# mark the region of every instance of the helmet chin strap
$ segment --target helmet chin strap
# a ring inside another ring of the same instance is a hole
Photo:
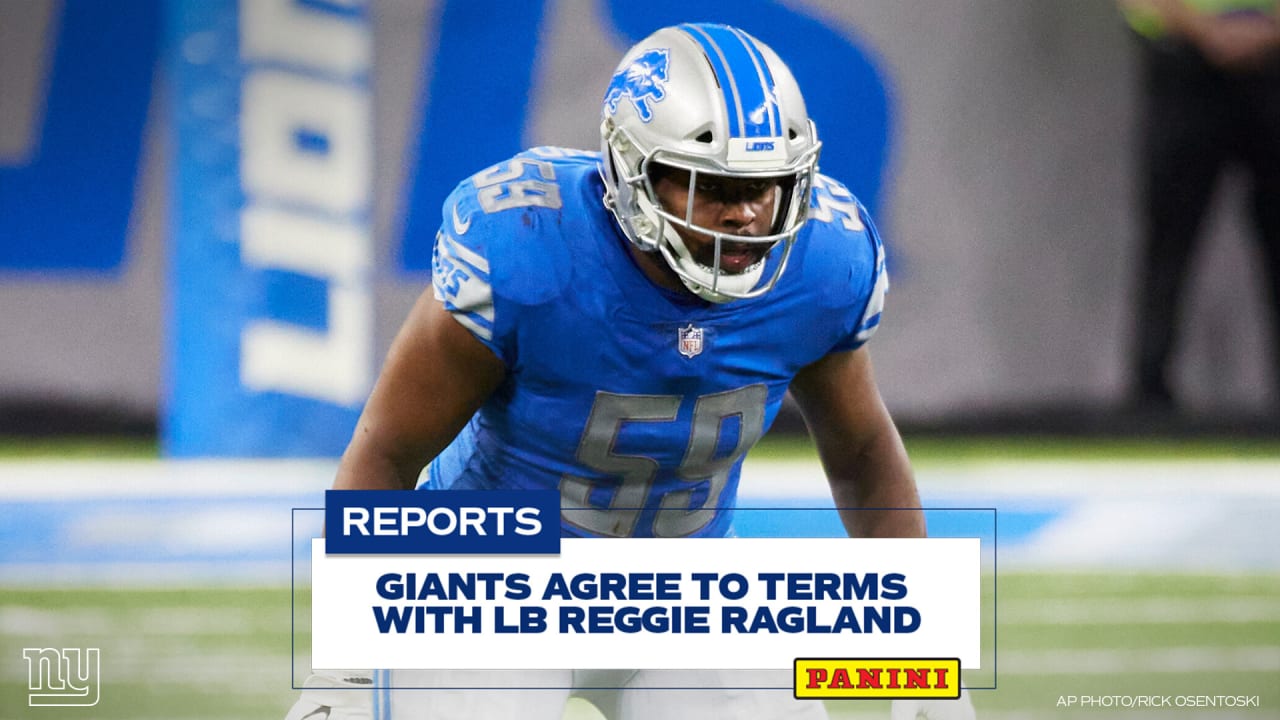
[[[672,223],[658,213],[647,193],[634,185],[631,189],[635,194],[636,206],[640,212],[630,216],[629,223],[642,240],[638,245],[642,247],[651,243],[684,286],[693,294],[709,302],[720,304],[745,297],[759,283],[767,263],[767,256],[741,274],[718,273],[697,262]],[[717,233],[718,243],[724,241],[724,235]],[[717,247],[717,261],[719,258],[719,247]]]
[[[709,270],[695,260],[675,228],[665,221],[662,225],[662,240],[659,244],[659,250],[663,258],[690,292],[707,301],[720,304],[740,298],[757,285],[763,273],[766,262],[765,257],[741,274],[730,275]]]

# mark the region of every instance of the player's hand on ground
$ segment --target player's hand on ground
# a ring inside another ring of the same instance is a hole
[[[306,679],[299,699],[286,716],[285,720],[372,720],[372,692],[373,688],[372,673],[366,670],[325,670],[315,672]]]
[[[891,720],[975,720],[976,716],[969,694],[962,689],[959,699],[924,699],[894,700],[891,705]]]

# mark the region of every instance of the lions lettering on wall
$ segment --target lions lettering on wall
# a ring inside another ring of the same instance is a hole
[[[284,0],[221,1],[183,0],[171,4],[176,17],[173,61],[178,90],[174,117],[178,139],[174,191],[171,337],[164,447],[171,455],[328,455],[340,452],[373,381],[374,331],[372,275],[372,38],[367,12],[338,6],[301,4]]]

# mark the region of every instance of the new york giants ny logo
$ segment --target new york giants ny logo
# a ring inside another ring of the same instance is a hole
[[[99,687],[100,658],[98,648],[88,648],[83,651],[78,648],[23,648],[23,655],[27,662],[29,677],[29,707],[87,707],[97,705],[100,696]]]

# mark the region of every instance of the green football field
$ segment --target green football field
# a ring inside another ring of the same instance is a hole
[[[1280,580],[1276,575],[1213,576],[1161,574],[1059,575],[1021,573],[999,576],[998,690],[974,691],[975,704],[983,718],[1160,717],[1225,717],[1272,718],[1280,716]],[[3,632],[0,698],[3,718],[90,718],[140,720],[282,717],[295,694],[290,688],[290,591],[286,588],[88,591],[6,590],[0,598],[0,628]],[[26,707],[26,669],[17,648],[46,645],[67,634],[101,650],[103,691],[99,705],[92,709]],[[1258,696],[1259,708],[1154,711],[1057,708],[1060,697],[1071,696]],[[845,701],[829,704],[833,717],[888,717],[887,702]],[[567,717],[594,718],[588,706],[573,705]]]
[[[1102,573],[1021,568],[999,573],[997,615],[994,639],[997,689],[973,691],[979,718],[1280,718],[1280,571],[1183,572],[1119,569]],[[40,588],[38,583],[17,584],[0,574],[0,718],[169,719],[281,718],[297,694],[290,686],[306,673],[305,662],[292,657],[291,619],[296,611],[302,631],[297,640],[302,658],[307,650],[308,593],[300,592],[294,609],[289,586],[225,587]],[[1005,459],[1102,457],[1279,458],[1275,444],[1204,443],[1199,446],[1101,442],[1092,447],[1056,441],[912,442],[916,462],[923,468],[995,457]],[[78,646],[101,648],[101,702],[94,708],[28,708],[27,670],[21,648],[61,646],[74,637]],[[889,718],[887,701],[845,701],[828,704],[834,718]],[[109,444],[85,451],[84,458],[115,454],[144,457],[154,452],[145,444],[123,448]],[[1122,706],[1139,698],[1201,706],[1147,709]],[[780,456],[804,454],[803,444],[780,443],[764,451]],[[574,702],[565,714],[574,720],[599,717],[588,706]],[[28,457],[32,449],[0,448],[9,457]],[[60,456],[75,455],[75,448],[57,447]]]

